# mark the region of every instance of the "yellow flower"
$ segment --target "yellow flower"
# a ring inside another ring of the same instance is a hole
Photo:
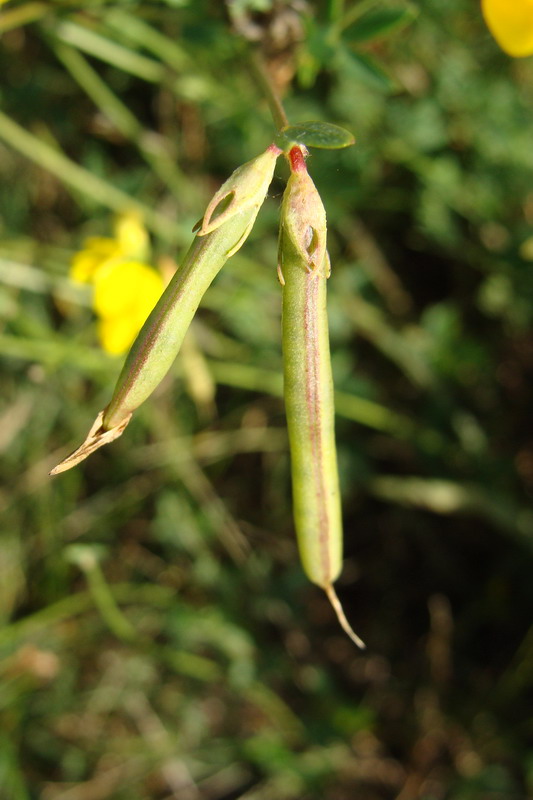
[[[482,0],[482,12],[488,27],[501,48],[508,54],[515,57],[525,57],[533,54],[533,0]]]
[[[130,212],[121,215],[116,219],[114,227],[115,238],[119,246],[123,252],[136,257],[142,260],[147,257],[149,249],[149,240],[147,232],[142,223],[140,216],[134,212]]]
[[[131,213],[118,218],[114,227],[115,238],[93,237],[84,241],[84,249],[76,254],[71,263],[70,278],[79,282],[92,283],[94,287],[93,308],[99,319],[98,332],[101,345],[110,354],[119,355],[125,352],[133,342],[148,315],[161,295],[164,285],[161,275],[153,268],[142,261],[148,256],[149,242],[148,235],[138,215]]]
[[[94,281],[95,290],[94,294],[93,307],[100,320],[98,330],[102,347],[110,354],[122,354],[129,348],[150,312],[157,302],[163,289],[163,281],[160,275],[151,267],[140,262],[123,261],[109,264],[97,272]]]
[[[98,269],[102,266],[110,261],[115,260],[123,255],[117,241],[114,239],[102,237],[92,237],[84,240],[84,249],[74,255],[71,263],[70,276],[73,281],[84,283],[91,283]]]

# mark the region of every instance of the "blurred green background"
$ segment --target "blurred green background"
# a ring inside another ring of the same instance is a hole
[[[0,795],[3,800],[405,800],[520,800],[533,794],[532,698],[533,440],[530,397],[533,384],[533,61],[506,58],[486,32],[476,0],[405,2],[266,0],[133,0],[80,2],[12,1],[2,6],[0,18],[0,280],[2,391],[0,417]],[[292,123],[317,118],[353,129],[358,145],[343,151],[313,151],[308,166],[327,206],[332,270],[329,299],[347,563],[337,590],[368,651],[358,653],[339,628],[325,597],[305,579],[298,562],[291,518],[289,466],[281,391],[280,292],[276,276],[277,217],[286,169],[282,162],[250,239],[207,293],[184,352],[158,391],[136,414],[123,438],[53,481],[47,471],[84,437],[97,412],[107,403],[122,362],[99,348],[89,290],[68,280],[70,260],[88,235],[110,235],[115,212],[138,208],[152,234],[153,262],[167,269],[183,254],[209,197],[236,166],[265,149],[274,135],[269,113],[246,60],[249,41],[260,42]]]

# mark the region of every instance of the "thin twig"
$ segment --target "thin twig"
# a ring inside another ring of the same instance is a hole
[[[290,124],[278,94],[262,58],[257,50],[250,50],[249,55],[249,62],[253,73],[268,102],[274,123],[279,131]]]

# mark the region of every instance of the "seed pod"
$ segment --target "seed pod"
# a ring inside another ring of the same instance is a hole
[[[276,160],[281,151],[272,144],[266,152],[236,170],[209,205],[205,221],[181,264],[139,333],[127,357],[117,382],[111,402],[98,416],[86,440],[79,448],[52,471],[54,475],[73,466],[99,447],[117,437],[123,432],[133,412],[153,391],[164,377],[179,352],[183,339],[203,295],[228,258],[240,248],[248,236],[271,182]]]
[[[342,568],[342,521],[334,429],[334,404],[326,303],[326,283],[329,272],[329,261],[326,250],[326,215],[319,195],[307,171],[299,147],[290,151],[291,173],[283,199],[280,238],[280,270],[283,287],[282,318],[282,334],[284,369],[284,392],[290,447],[294,517],[299,549],[303,567],[310,580],[325,590],[344,629],[359,646],[365,646],[350,628],[332,586]]]
[[[209,204],[207,208],[200,227],[199,235],[203,236],[213,231],[229,220],[233,215],[250,207],[260,208],[271,181],[276,161],[282,151],[273,143],[265,152],[236,169],[215,194]]]
[[[257,208],[248,208],[236,214],[223,225],[205,236],[197,236],[180,266],[141,330],[127,357],[117,382],[112,399],[104,412],[103,421],[104,429],[112,428],[142,404],[154,390],[166,374],[177,356],[186,332],[205,292],[227,260],[243,243],[257,214]]]

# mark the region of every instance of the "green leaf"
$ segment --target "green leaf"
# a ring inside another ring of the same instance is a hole
[[[291,144],[295,143],[302,144],[309,147],[314,147],[324,149],[339,149],[355,144],[355,137],[350,132],[343,128],[333,124],[317,121],[308,121],[283,128],[278,137],[278,142],[279,146],[285,149]]]
[[[356,53],[347,48],[343,48],[343,50],[339,55],[345,67],[349,69],[356,78],[370,87],[388,93],[394,91],[397,87],[394,80],[381,66],[375,59],[365,53]]]
[[[306,41],[302,43],[297,59],[298,77],[300,84],[303,88],[309,88],[313,86],[317,76],[321,69],[327,65],[329,65],[334,57],[335,48],[333,44],[330,40],[330,28],[318,25],[314,22],[310,27]]]
[[[414,7],[410,5],[400,8],[386,8],[367,13],[346,29],[343,33],[343,39],[351,44],[358,43],[365,43],[386,37],[410,24],[418,16],[418,10]]]

